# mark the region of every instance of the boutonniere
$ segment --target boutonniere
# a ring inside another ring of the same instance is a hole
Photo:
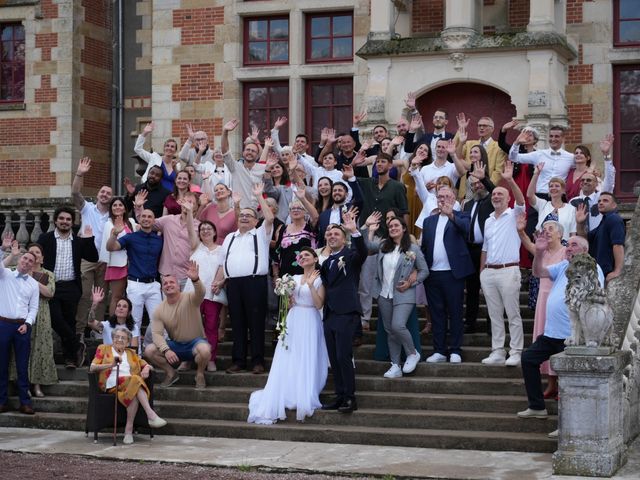
[[[346,205],[343,205],[341,208],[341,210],[342,214],[348,213],[347,212],[348,210]]]
[[[346,277],[346,264],[344,260],[344,256],[340,256],[338,260],[338,269],[343,271],[343,272]]]
[[[416,257],[416,254],[412,251],[409,251],[405,252],[405,259],[408,261],[415,261]]]

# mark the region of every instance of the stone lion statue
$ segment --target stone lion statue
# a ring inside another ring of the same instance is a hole
[[[565,292],[565,300],[568,307],[571,322],[572,334],[564,343],[568,346],[586,345],[588,347],[610,346],[612,341],[613,312],[607,303],[605,291],[599,286],[597,265],[595,259],[584,252],[573,257],[566,271],[568,281]]]

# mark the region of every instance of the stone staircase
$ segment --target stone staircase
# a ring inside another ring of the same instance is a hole
[[[546,420],[516,418],[515,412],[526,408],[526,398],[520,368],[482,365],[479,361],[490,353],[490,337],[484,333],[465,334],[462,365],[420,363],[414,374],[397,379],[386,379],[382,377],[390,364],[372,360],[375,341],[375,331],[364,333],[363,345],[355,349],[356,363],[356,383],[359,410],[348,416],[332,411],[318,411],[303,423],[296,422],[294,412],[289,412],[287,420],[271,426],[247,424],[249,393],[264,386],[267,376],[248,373],[229,375],[223,372],[230,364],[231,343],[228,339],[219,346],[218,372],[206,374],[208,387],[205,391],[193,389],[195,372],[182,372],[178,383],[169,389],[156,389],[155,406],[159,414],[170,423],[158,433],[168,434],[280,440],[504,451],[554,452],[557,442],[546,435],[557,428],[556,401],[549,401],[546,406],[552,415]],[[0,426],[77,430],[84,431],[88,386],[86,368],[69,371],[59,366],[60,384],[43,388],[47,396],[42,399],[34,398],[35,416],[7,413],[0,415]],[[526,292],[521,292],[521,301],[526,345],[530,344],[533,325],[533,314],[526,306]],[[423,358],[431,353],[431,335],[423,337]],[[323,400],[329,397],[334,389],[331,374],[322,396]],[[479,327],[483,332],[485,327],[486,307],[481,306]],[[266,348],[269,366],[273,349],[270,343]],[[12,396],[11,401],[15,408],[17,399]],[[373,319],[372,330],[377,325]]]

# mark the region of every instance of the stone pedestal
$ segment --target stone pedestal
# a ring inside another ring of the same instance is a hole
[[[558,450],[552,455],[553,474],[558,475],[574,475],[610,477],[627,461],[626,450],[623,438],[623,390],[622,375],[625,367],[630,361],[632,353],[625,351],[605,356],[557,354],[551,358],[551,366],[558,373],[560,390]]]

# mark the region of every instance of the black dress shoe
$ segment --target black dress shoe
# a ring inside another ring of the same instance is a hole
[[[357,403],[355,399],[347,399],[337,410],[341,413],[350,413],[354,411],[358,410]]]
[[[324,410],[337,410],[342,406],[343,402],[342,398],[336,398],[335,400],[329,403],[325,404],[322,405],[321,409]]]
[[[9,405],[5,403],[5,404],[0,405],[0,413],[4,413],[9,411],[10,409]]]

